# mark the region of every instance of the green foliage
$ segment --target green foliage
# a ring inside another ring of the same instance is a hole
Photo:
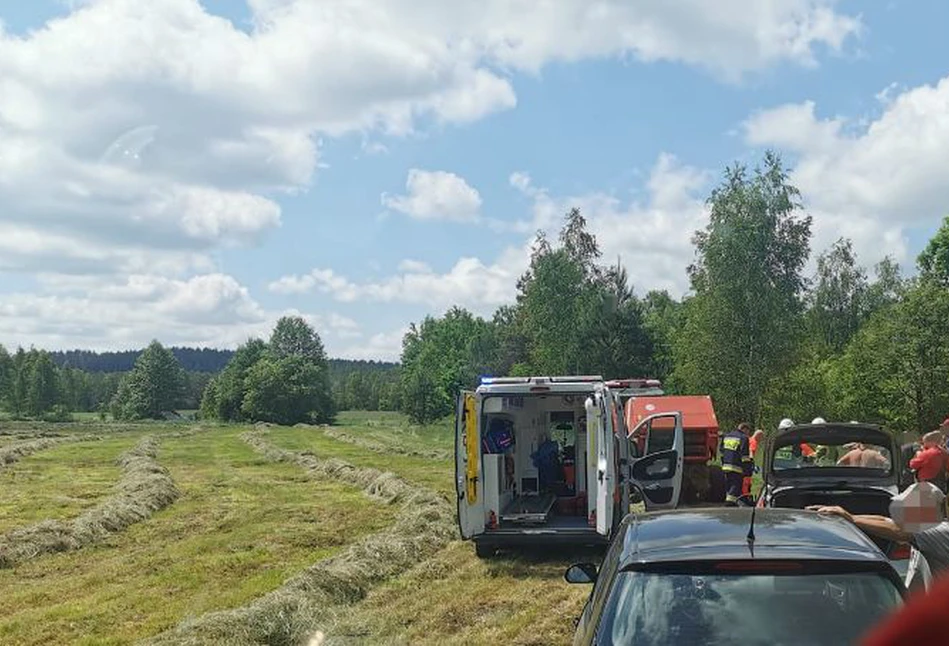
[[[842,238],[837,241],[828,252],[823,253],[817,257],[817,282],[810,296],[811,306],[808,316],[809,330],[823,346],[833,353],[840,353],[866,319],[868,308],[868,284],[865,271],[857,265],[851,242]]]
[[[917,263],[921,274],[924,278],[949,287],[949,216],[946,216],[937,232],[917,258]]]
[[[750,174],[740,165],[727,169],[723,183],[713,191],[709,200],[710,222],[706,229],[695,234],[696,262],[688,269],[695,295],[689,302],[686,325],[677,339],[675,377],[686,391],[712,394],[720,419],[728,425],[739,420],[759,421],[767,384],[785,372],[792,364],[802,322],[804,279],[801,273],[808,254],[811,218],[798,215],[798,190],[788,183],[787,174],[776,154],[767,153],[762,167]]]
[[[161,419],[163,413],[175,410],[181,400],[184,384],[184,374],[177,360],[171,352],[155,340],[145,350],[138,359],[133,370],[123,378],[111,406],[113,418],[122,420]]]
[[[949,410],[949,343],[949,294],[943,285],[929,278],[923,278],[907,291],[903,301],[877,314],[857,335],[840,360],[835,390],[845,412],[858,419],[872,419],[888,423],[897,430],[915,430],[923,432],[936,427]]]
[[[401,380],[402,390],[402,410],[418,423],[427,423],[452,412],[455,398],[462,389],[474,386],[479,375],[489,372],[497,350],[493,324],[459,308],[452,308],[441,318],[426,317],[419,326],[412,325],[403,340]]]
[[[222,372],[209,381],[201,400],[200,413],[203,418],[230,421],[263,421],[282,424],[293,424],[302,422],[325,423],[332,421],[335,415],[335,407],[332,396],[328,363],[321,339],[314,329],[301,317],[283,317],[277,323],[268,344],[258,339],[252,339],[240,346]]]
[[[329,392],[325,377],[325,368],[305,357],[289,355],[281,358],[266,356],[254,364],[247,372],[245,383],[246,390],[241,407],[244,419],[290,425],[301,422],[324,423],[331,421],[333,413],[331,402],[326,402]]]

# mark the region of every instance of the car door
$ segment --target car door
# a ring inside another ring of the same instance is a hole
[[[672,425],[671,448],[655,451],[637,459],[630,460],[630,483],[640,491],[647,511],[674,508],[678,505],[683,476],[684,448],[684,435],[681,412],[664,412],[651,415],[642,420],[627,434],[630,441],[642,434],[646,434],[645,446],[652,446],[649,436],[653,431],[654,423],[661,420],[669,420]],[[668,432],[667,424],[662,430]],[[664,447],[670,443],[663,442]]]
[[[464,391],[459,395],[456,418],[455,448],[456,482],[458,519],[461,536],[466,539],[485,532],[485,514],[484,509],[479,420],[480,399],[474,392]]]

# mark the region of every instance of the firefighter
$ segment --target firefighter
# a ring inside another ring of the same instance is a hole
[[[753,461],[750,453],[749,436],[752,430],[751,425],[742,422],[737,429],[726,434],[722,437],[720,449],[722,468],[726,482],[726,506],[737,506],[738,500],[742,495],[744,477],[751,477],[753,470]]]

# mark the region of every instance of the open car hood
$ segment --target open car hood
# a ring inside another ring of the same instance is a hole
[[[796,486],[818,486],[843,483],[856,488],[898,486],[900,449],[893,435],[875,424],[829,423],[796,425],[779,431],[767,441],[762,476],[771,487]],[[890,466],[887,471],[857,467],[833,467],[829,466],[774,470],[775,453],[780,448],[805,443],[812,446],[829,444],[838,445],[854,442],[883,447],[889,451]]]

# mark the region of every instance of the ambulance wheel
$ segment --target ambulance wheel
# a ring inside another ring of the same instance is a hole
[[[720,465],[711,465],[709,468],[709,478],[708,503],[724,503],[726,495],[726,486],[725,477]]]
[[[485,559],[490,558],[494,556],[496,552],[496,548],[492,546],[485,545],[480,543],[475,543],[475,553],[478,558]]]

